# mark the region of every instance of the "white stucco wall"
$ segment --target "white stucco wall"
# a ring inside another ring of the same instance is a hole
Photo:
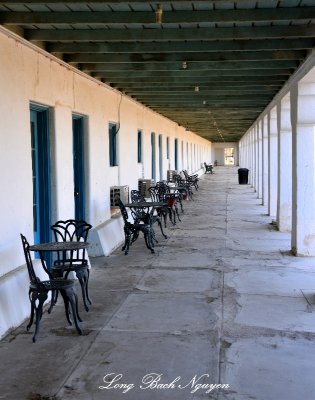
[[[72,138],[72,113],[85,116],[86,132],[86,219],[93,225],[91,254],[108,254],[119,245],[123,238],[121,218],[111,218],[110,209],[110,186],[129,185],[131,190],[138,187],[138,178],[151,178],[151,131],[156,133],[156,172],[159,179],[158,154],[158,136],[162,133],[163,151],[163,176],[165,180],[168,168],[174,169],[174,139],[178,137],[178,160],[180,169],[202,173],[201,163],[211,158],[211,143],[192,133],[114,90],[76,71],[1,28],[0,33],[0,84],[1,90],[0,113],[0,168],[2,189],[0,199],[1,214],[0,237],[0,316],[0,336],[23,320],[29,313],[29,302],[27,297],[28,279],[23,269],[24,261],[19,233],[23,233],[32,244],[33,238],[33,196],[30,121],[30,102],[50,107],[51,168],[52,180],[52,221],[74,217]],[[109,167],[108,122],[120,123],[118,138],[119,148],[119,167]],[[137,164],[137,132],[140,128],[143,133],[143,164]],[[22,291],[17,294],[14,302],[7,301],[11,289],[15,288],[17,284]],[[170,137],[170,160],[166,159],[166,137]],[[192,144],[197,145],[196,158],[191,154]],[[11,312],[17,300],[20,304],[19,311]],[[184,160],[181,154],[181,141],[184,141]],[[186,150],[187,142],[189,150],[189,159]]]

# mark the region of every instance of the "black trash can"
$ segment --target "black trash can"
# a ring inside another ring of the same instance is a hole
[[[248,184],[248,176],[249,170],[246,168],[239,168],[238,171],[238,178],[239,184]]]

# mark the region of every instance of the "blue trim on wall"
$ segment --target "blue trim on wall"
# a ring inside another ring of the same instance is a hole
[[[140,130],[138,130],[137,135],[137,162],[140,163],[142,162],[142,131]]]
[[[80,220],[85,220],[85,163],[84,140],[84,117],[75,115],[72,116],[73,136],[73,163],[74,185],[74,195],[75,215],[75,219]]]
[[[159,170],[160,180],[163,180],[163,154],[162,139],[162,135],[160,134],[158,139],[159,151]]]
[[[110,123],[109,126],[109,156],[110,166],[116,166],[118,165],[117,152],[117,136],[118,132],[117,131],[117,125],[115,124]]]
[[[155,134],[153,131],[151,134],[151,175],[152,179],[156,180],[156,163],[155,146],[156,146],[155,141]]]
[[[174,142],[174,162],[175,170],[178,170],[178,139],[176,138]]]
[[[48,118],[48,108],[30,104],[30,123],[31,133],[32,155],[33,185],[33,216],[34,238],[34,243],[43,243],[51,241],[51,176],[50,151],[50,142]],[[48,253],[45,258],[49,267],[50,265],[50,256]]]

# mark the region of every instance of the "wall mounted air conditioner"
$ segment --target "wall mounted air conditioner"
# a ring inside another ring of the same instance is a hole
[[[118,199],[120,198],[121,200],[124,204],[129,202],[129,186],[127,185],[123,185],[125,186],[114,186],[110,187],[110,203],[111,207],[115,207],[118,206]]]

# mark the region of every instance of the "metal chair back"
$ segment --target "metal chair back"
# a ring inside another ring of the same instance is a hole
[[[53,232],[55,241],[59,242],[72,241],[87,241],[89,232],[92,227],[93,226],[83,220],[68,219],[70,220],[61,220],[56,222],[51,228]],[[73,263],[80,261],[85,262],[86,256],[86,250],[84,249],[79,250],[68,252],[63,251],[61,252],[57,252],[57,263],[64,262],[71,259]]]
[[[36,285],[40,283],[40,279],[37,276],[34,269],[32,259],[30,254],[29,245],[29,244],[26,238],[23,234],[20,234],[22,242],[23,250],[26,262],[28,273],[30,281],[31,284]]]
[[[131,202],[144,202],[146,201],[145,197],[141,194],[139,190],[131,190]]]

